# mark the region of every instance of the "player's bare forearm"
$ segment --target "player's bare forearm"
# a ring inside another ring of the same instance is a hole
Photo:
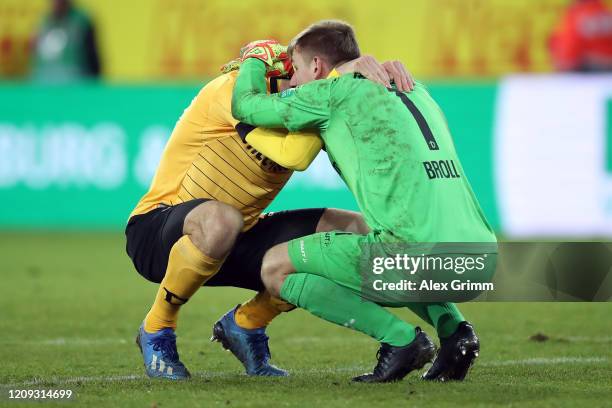
[[[275,101],[276,97],[267,95],[267,89],[265,77],[266,71],[266,67],[264,63],[256,59],[248,59],[242,63],[239,74],[234,87],[232,98],[232,113],[233,117],[240,121],[256,126],[268,127],[272,128],[277,127],[285,127],[283,119],[275,108]]]

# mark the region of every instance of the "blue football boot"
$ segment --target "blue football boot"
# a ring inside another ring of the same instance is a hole
[[[174,380],[181,380],[190,378],[190,374],[179,358],[176,345],[176,336],[171,328],[166,328],[154,333],[147,333],[144,329],[144,325],[141,325],[136,339],[136,343],[140,349],[143,357],[146,374],[152,378],[162,378]]]
[[[235,321],[234,316],[237,306],[229,311],[214,324],[211,340],[220,342],[225,349],[231,351],[233,355],[241,361],[246,370],[247,375],[256,376],[288,376],[288,372],[268,363],[271,357],[268,345],[268,337],[265,333],[265,328],[253,329],[245,329],[238,326]]]

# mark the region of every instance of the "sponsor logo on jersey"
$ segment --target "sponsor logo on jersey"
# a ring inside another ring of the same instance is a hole
[[[289,88],[279,93],[279,95],[282,99],[283,98],[291,96],[295,93],[296,89],[294,88]]]
[[[266,157],[252,146],[245,141],[242,141],[243,145],[244,145],[246,150],[253,159],[257,161],[260,166],[267,172],[272,173],[288,173],[290,170],[287,169]]]
[[[305,244],[304,240],[302,238],[299,243],[300,249],[300,253],[302,258],[302,262],[305,263],[309,262],[308,261],[308,258],[306,253]]]

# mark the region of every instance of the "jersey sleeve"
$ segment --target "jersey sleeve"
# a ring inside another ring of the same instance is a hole
[[[282,166],[289,169],[300,171],[305,170],[316,157],[323,145],[321,138],[316,133],[304,132],[292,132],[287,134],[286,130],[262,128],[256,128],[246,135],[246,141],[265,156]]]
[[[332,80],[326,80],[314,81],[294,89],[290,89],[278,94],[270,95],[266,94],[265,67],[264,62],[254,59],[249,59],[242,64],[233,92],[232,101],[232,114],[238,120],[252,125],[273,128],[283,127],[291,131],[295,131],[307,128],[322,130],[326,128],[330,113],[330,101]]]

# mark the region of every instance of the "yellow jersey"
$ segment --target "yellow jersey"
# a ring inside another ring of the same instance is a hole
[[[231,102],[232,92],[238,72],[234,71],[220,76],[208,83],[193,100],[178,121],[165,148],[149,190],[141,199],[130,216],[146,213],[162,204],[173,205],[200,198],[216,200],[233,206],[243,214],[245,230],[253,226],[262,212],[272,201],[291,176],[292,171],[269,159],[249,144],[241,139],[235,128],[238,122],[231,115]]]

